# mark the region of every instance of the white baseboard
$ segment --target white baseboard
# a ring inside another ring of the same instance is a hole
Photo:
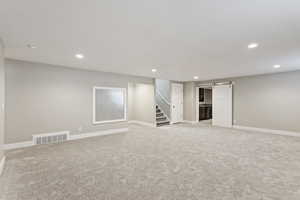
[[[199,122],[195,121],[183,120],[184,124],[185,123],[195,124]]]
[[[4,169],[6,157],[4,155],[0,162],[0,177],[2,174]]]
[[[76,140],[90,137],[101,136],[109,135],[114,134],[125,132],[127,132],[130,130],[127,128],[122,128],[118,129],[112,129],[100,131],[93,132],[81,134],[74,135],[70,135],[69,141],[70,140]]]
[[[146,126],[152,127],[156,127],[156,124],[152,123],[144,122],[143,121],[131,120],[132,121],[128,121],[128,123],[132,123]]]
[[[111,129],[100,131],[98,131],[86,133],[74,135],[70,135],[69,138],[69,140],[76,140],[91,137],[108,135],[113,134],[121,133],[122,132],[126,132],[130,130],[127,128],[121,128],[119,129]],[[33,141],[25,141],[25,142],[6,144],[5,143],[2,147],[3,150],[9,150],[21,148],[27,147],[34,146],[34,145]]]
[[[235,125],[234,124],[233,128],[242,130],[255,131],[267,133],[279,135],[289,136],[300,137],[300,133],[298,132],[287,131],[281,130],[268,129],[262,128],[251,127]]]
[[[8,150],[21,148],[33,146],[34,145],[33,141],[26,141],[24,142],[14,143],[8,144],[4,144],[2,148],[4,150]]]

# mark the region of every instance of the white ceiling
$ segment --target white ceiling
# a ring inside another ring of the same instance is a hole
[[[199,76],[199,80],[206,80],[211,79],[286,71],[300,69],[300,0],[294,0],[84,0],[49,0],[45,1],[37,0],[0,0],[0,35],[6,44],[6,57],[24,60],[69,66],[79,68],[114,72],[184,81],[193,80],[193,76]],[[252,42],[257,42],[261,45],[257,49],[249,50],[246,46]],[[85,59],[79,60],[73,56],[77,53],[85,54]],[[27,48],[26,44],[34,44],[39,48],[33,49]],[[156,75],[151,72],[151,68],[158,68]],[[279,69],[272,68],[276,64],[283,66]]]

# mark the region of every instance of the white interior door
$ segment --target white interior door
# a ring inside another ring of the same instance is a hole
[[[171,100],[171,119],[172,123],[182,122],[183,120],[183,86],[182,84],[172,83]]]
[[[232,127],[232,85],[222,85],[218,86],[214,86],[213,88],[212,103],[213,115],[212,124],[215,126],[228,127]]]

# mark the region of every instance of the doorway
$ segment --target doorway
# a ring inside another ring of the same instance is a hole
[[[212,116],[213,118],[212,111],[212,87],[198,87],[197,90],[197,101],[196,105],[198,105],[196,109],[197,109],[196,114],[197,112],[197,121],[201,123],[208,124],[212,124]]]
[[[199,123],[206,124],[223,127],[232,127],[232,84],[226,83],[227,84],[220,83],[216,84],[207,85],[196,87],[196,118]]]
[[[176,83],[172,83],[171,88],[171,106],[172,104],[171,111],[171,119],[172,123],[176,123],[184,121],[183,120],[183,84]]]

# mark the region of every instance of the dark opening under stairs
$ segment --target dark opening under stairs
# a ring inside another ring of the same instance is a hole
[[[156,106],[156,123],[157,127],[163,126],[165,125],[169,125],[170,123],[168,119],[158,106],[157,104]]]

